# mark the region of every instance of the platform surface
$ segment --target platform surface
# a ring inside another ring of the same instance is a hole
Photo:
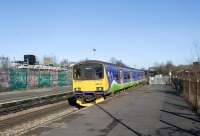
[[[126,92],[120,94],[111,99],[107,100],[102,103],[82,110],[78,112],[58,120],[46,125],[43,125],[25,135],[56,136],[200,136],[200,120],[198,116],[192,111],[192,109],[181,97],[177,96],[175,90],[168,86],[164,85],[145,85],[147,86],[140,87],[136,89],[130,89]]]

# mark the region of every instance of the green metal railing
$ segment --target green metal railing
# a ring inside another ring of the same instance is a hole
[[[16,90],[21,89],[28,88],[31,86],[32,88],[37,87],[44,87],[59,86],[66,86],[71,84],[71,80],[70,75],[68,71],[60,70],[56,72],[55,71],[53,72],[49,70],[40,70],[32,71],[29,69],[10,69],[9,72],[9,82],[10,90]],[[56,76],[56,79],[53,79],[53,77],[55,78]]]
[[[39,71],[38,80],[38,87],[50,87],[51,85],[51,76],[50,71]]]
[[[27,87],[27,70],[25,69],[20,69],[16,70],[12,69],[10,71],[9,77],[10,75],[10,87],[12,90],[17,89],[22,89]]]
[[[68,77],[66,72],[64,71],[58,71],[58,78],[57,85],[59,86],[63,86],[67,85],[67,81],[66,83],[67,80],[67,76]]]

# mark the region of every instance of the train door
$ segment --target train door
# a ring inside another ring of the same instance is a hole
[[[122,85],[123,81],[123,77],[124,79],[123,75],[123,71],[121,67],[120,68],[120,81]]]
[[[133,72],[132,71],[128,74],[130,74],[130,80],[132,83],[133,79]]]

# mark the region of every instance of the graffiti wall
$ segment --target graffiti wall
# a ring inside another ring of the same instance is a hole
[[[0,91],[9,90],[14,90],[30,88],[52,87],[59,86],[67,86],[71,84],[71,75],[69,71],[63,70],[55,70],[37,69],[10,69],[8,70],[0,70]]]

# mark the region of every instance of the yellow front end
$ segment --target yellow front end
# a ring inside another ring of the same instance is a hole
[[[106,72],[104,67],[104,75],[103,79],[99,80],[73,80],[73,90],[76,91],[86,92],[97,91],[101,91],[96,89],[101,88],[102,88],[102,91],[108,90],[109,89],[109,85]]]
[[[102,79],[96,80],[73,80],[73,89],[76,95],[76,92],[81,93],[82,93],[83,96],[81,97],[84,97],[84,94],[89,93],[94,93],[94,94],[98,92],[100,92],[105,93],[103,92],[108,91],[109,87],[109,83],[107,77],[106,71],[104,67],[104,77]],[[80,97],[77,98],[76,103],[81,106],[90,106],[94,104],[94,103],[96,104],[101,102],[104,101],[104,97],[100,95],[101,96],[97,95],[94,97],[96,97],[95,101],[91,102],[86,102]]]

